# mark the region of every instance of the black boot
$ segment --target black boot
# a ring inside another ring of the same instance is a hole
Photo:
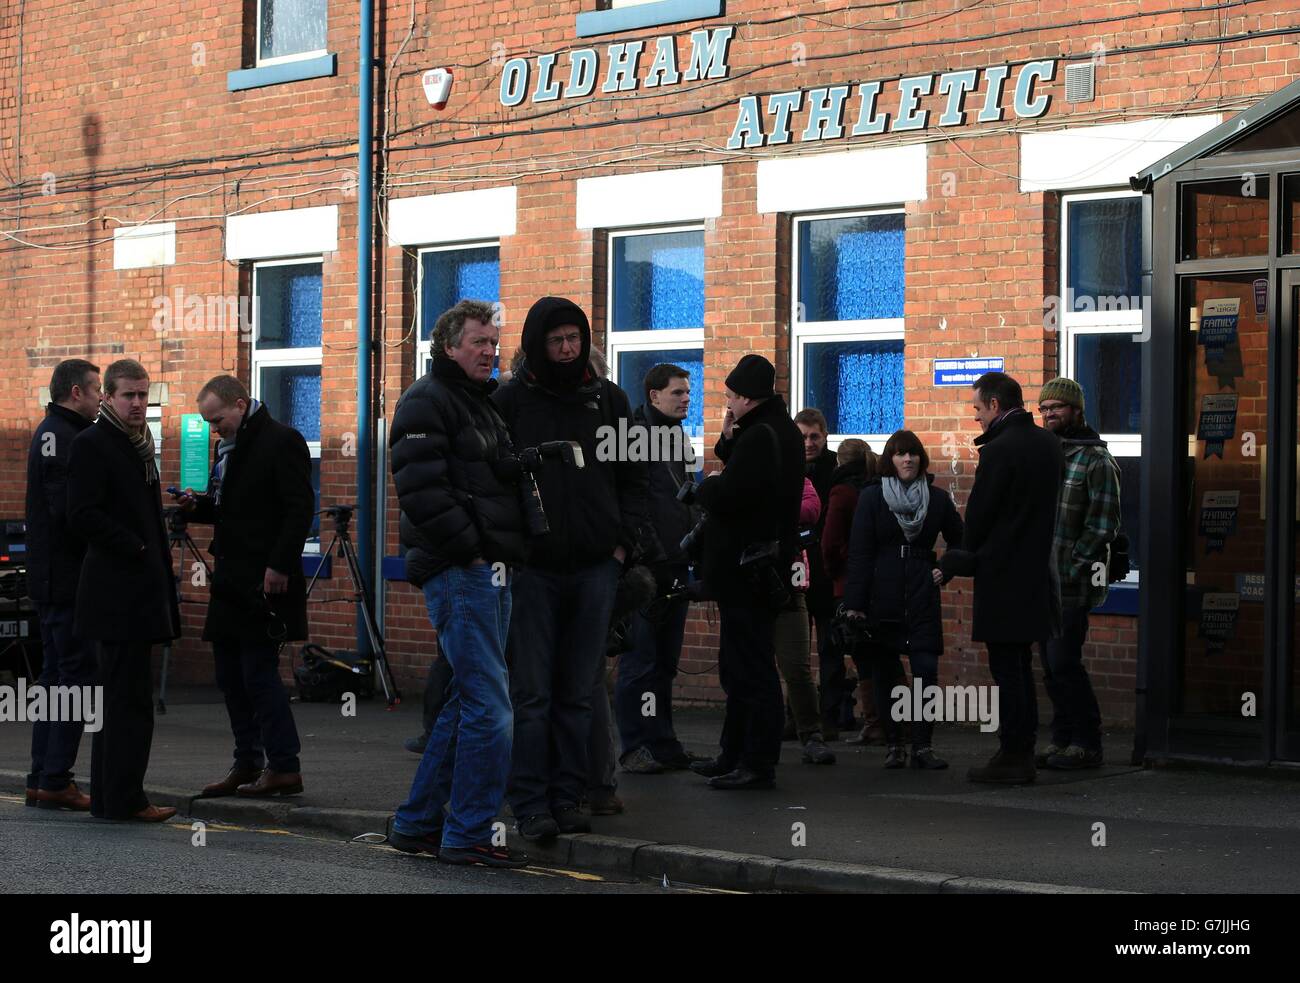
[[[968,780],[976,782],[1012,785],[1028,784],[1035,781],[1036,775],[1033,751],[1015,751],[999,750],[985,767],[969,769]]]

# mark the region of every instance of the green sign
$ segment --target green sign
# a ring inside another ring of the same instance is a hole
[[[180,461],[180,488],[193,488],[197,492],[206,492],[208,488],[210,435],[209,424],[198,414],[182,414],[181,421]]]

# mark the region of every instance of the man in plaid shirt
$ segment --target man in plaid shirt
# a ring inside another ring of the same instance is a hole
[[[1100,709],[1082,658],[1090,611],[1104,602],[1107,596],[1109,543],[1115,538],[1120,520],[1119,469],[1101,437],[1085,422],[1083,390],[1076,381],[1057,377],[1042,387],[1039,406],[1045,428],[1060,437],[1067,467],[1059,498],[1051,559],[1059,580],[1062,608],[1061,636],[1042,643],[1045,686],[1054,707],[1051,742],[1035,761],[1039,767],[1066,770],[1100,767],[1103,762]]]

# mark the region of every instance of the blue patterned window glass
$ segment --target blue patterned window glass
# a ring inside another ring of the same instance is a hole
[[[904,426],[904,342],[900,339],[877,341],[820,342],[806,344],[803,349],[804,365],[804,406],[820,408],[827,418],[829,432],[837,434],[889,434]]]
[[[325,50],[326,44],[327,22],[327,0],[261,0],[261,22],[259,28],[259,57],[264,60]]]
[[[643,351],[619,351],[618,356],[618,374],[619,384],[626,392],[633,410],[645,403],[644,380],[646,374],[655,365],[661,363],[671,363],[688,370],[691,389],[691,400],[687,416],[683,423],[686,432],[691,438],[703,437],[704,369],[702,348],[666,349]]]
[[[1136,335],[1125,333],[1081,333],[1074,336],[1074,378],[1084,390],[1088,421],[1100,434],[1141,434],[1141,346],[1135,341]]]
[[[258,267],[256,275],[258,347],[262,349],[278,349],[321,346],[322,316],[322,263],[312,263]]]
[[[702,328],[704,319],[704,231],[690,231],[613,237],[613,275],[612,328],[616,331],[658,330]]]
[[[320,494],[321,484],[321,462],[319,457],[313,457],[311,461],[311,473],[315,504],[311,530],[306,541],[319,543],[320,531],[320,524],[321,498]]]
[[[421,313],[420,340],[428,340],[439,316],[463,299],[472,299],[494,304],[500,300],[500,273],[499,246],[430,251],[421,254]]]
[[[798,224],[800,321],[821,322],[902,318],[904,314],[904,214],[879,214],[874,215],[806,221]]]
[[[275,419],[297,430],[307,442],[319,442],[321,438],[320,403],[321,389],[321,369],[319,365],[269,365],[261,367],[259,389],[262,401]]]
[[[1140,196],[1067,202],[1067,290],[1073,291],[1074,305],[1063,308],[1068,312],[1099,309],[1100,298],[1123,298],[1129,303],[1124,309],[1141,309],[1142,202]],[[1077,300],[1082,297],[1090,298],[1092,303],[1081,308]]]

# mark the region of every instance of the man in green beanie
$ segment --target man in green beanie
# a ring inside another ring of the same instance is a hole
[[[1062,608],[1061,636],[1041,643],[1045,685],[1054,708],[1051,742],[1036,760],[1037,766],[1065,770],[1100,767],[1103,762],[1100,709],[1082,658],[1090,611],[1104,602],[1107,596],[1109,543],[1115,538],[1120,520],[1119,470],[1104,441],[1085,421],[1083,390],[1075,380],[1057,377],[1042,386],[1039,405],[1044,427],[1061,438],[1067,468],[1060,492],[1051,558],[1060,584]]]

